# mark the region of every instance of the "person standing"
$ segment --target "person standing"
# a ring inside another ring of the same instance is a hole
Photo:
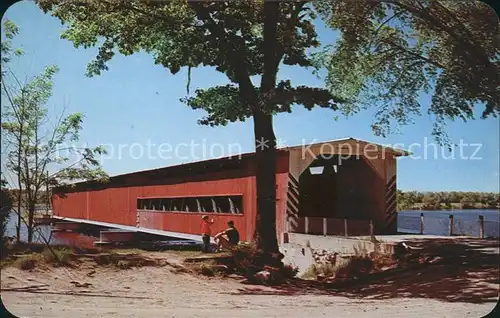
[[[203,253],[208,253],[210,249],[210,247],[211,225],[215,222],[213,218],[210,222],[208,217],[207,215],[203,215],[202,218],[201,227],[201,231],[203,243],[202,250]]]

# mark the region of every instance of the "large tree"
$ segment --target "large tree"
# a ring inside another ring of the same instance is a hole
[[[376,119],[373,126],[376,134],[383,135],[390,134],[392,123],[407,124],[425,108],[435,119],[433,133],[438,140],[444,144],[448,143],[445,127],[446,120],[461,119],[465,120],[472,119],[479,104],[483,108],[482,117],[497,116],[500,112],[500,33],[498,16],[493,9],[486,4],[478,1],[416,0],[374,0],[356,1],[333,0],[317,3],[316,7],[329,26],[340,31],[341,35],[336,43],[317,56],[319,64],[327,68],[328,74],[326,78],[327,86],[347,101],[344,111],[349,114],[367,107],[376,107]],[[432,96],[430,105],[422,104],[420,99],[422,92]]]
[[[430,110],[437,116],[436,135],[441,141],[444,118],[471,117],[471,104],[478,101],[486,104],[485,116],[497,112],[498,82],[495,78],[497,63],[488,59],[497,53],[497,39],[478,18],[485,14],[486,24],[495,25],[488,8],[437,1],[377,1],[373,0],[361,1],[224,1],[202,2],[175,0],[166,2],[105,0],[75,1],[39,0],[40,8],[58,18],[68,26],[62,37],[72,41],[76,47],[99,46],[99,54],[88,66],[88,75],[92,76],[108,69],[106,63],[118,52],[129,55],[142,50],[150,53],[156,63],[164,66],[174,74],[184,67],[212,66],[227,76],[232,84],[199,90],[182,100],[190,107],[207,111],[208,115],[200,120],[201,124],[216,126],[239,120],[253,119],[257,161],[257,220],[255,237],[258,247],[268,252],[277,252],[275,225],[275,139],[272,121],[273,114],[291,111],[292,104],[299,104],[311,109],[316,106],[337,109],[340,102],[345,113],[350,114],[370,102],[370,106],[378,106],[377,121],[372,125],[376,134],[386,135],[392,116],[398,123],[406,123],[422,108],[417,99],[418,93],[434,88],[436,92]],[[277,81],[277,73],[281,64],[305,67],[328,68],[327,89],[301,86],[295,88],[290,81]],[[320,46],[315,30],[317,11],[331,27],[341,32],[341,39],[333,49],[311,56],[309,50]],[[464,17],[473,13],[476,17],[472,22],[464,21]],[[464,72],[472,73],[472,78],[464,78]],[[260,85],[254,85],[256,75],[260,78]]]
[[[276,165],[276,140],[273,128],[273,114],[291,111],[292,104],[300,104],[310,109],[316,106],[336,109],[336,101],[330,92],[321,88],[301,86],[294,87],[290,81],[276,81],[280,64],[308,67],[313,64],[306,50],[319,46],[313,22],[315,15],[305,1],[286,2],[240,1],[227,1],[201,2],[176,0],[167,2],[153,1],[119,1],[115,0],[69,1],[40,0],[39,4],[43,10],[48,11],[68,26],[62,37],[72,41],[76,47],[87,47],[99,45],[99,54],[88,66],[88,75],[95,75],[107,69],[106,63],[118,52],[127,55],[143,50],[152,54],[155,64],[161,64],[175,74],[183,67],[212,66],[227,76],[232,84],[196,90],[194,95],[183,99],[186,104],[194,109],[203,109],[209,114],[199,123],[214,126],[221,125],[240,120],[253,119],[257,164],[257,214],[255,238],[258,248],[267,253],[278,252],[275,221],[276,201],[275,177]],[[254,84],[256,75],[260,77],[260,85]]]

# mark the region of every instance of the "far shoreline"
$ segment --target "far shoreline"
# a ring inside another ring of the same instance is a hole
[[[476,207],[472,208],[411,208],[403,209],[397,212],[415,212],[419,211],[432,212],[439,212],[460,211],[475,211],[479,210],[488,211],[495,211],[500,212],[500,207],[483,207],[485,208],[480,207],[474,208]]]

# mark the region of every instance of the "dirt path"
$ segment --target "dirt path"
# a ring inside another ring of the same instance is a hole
[[[380,300],[375,300],[368,297],[344,297],[331,293],[306,292],[291,294],[282,293],[272,288],[245,285],[234,279],[203,278],[185,274],[175,273],[174,267],[147,267],[125,270],[106,268],[94,268],[90,266],[76,269],[54,268],[47,270],[22,271],[12,267],[2,269],[1,292],[2,301],[10,312],[19,317],[172,317],[337,317],[461,317],[483,317],[494,308],[495,302],[476,304],[457,302],[449,302],[423,298],[403,298],[403,296]],[[30,292],[11,291],[12,289],[35,285]],[[72,281],[92,284],[86,287],[76,287]],[[168,259],[172,263],[180,261],[173,256]],[[90,277],[85,274],[95,271]]]

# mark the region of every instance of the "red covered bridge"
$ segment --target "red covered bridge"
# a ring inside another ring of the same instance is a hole
[[[256,210],[256,164],[254,152],[241,155],[113,176],[107,183],[83,182],[73,186],[54,189],[52,200],[54,217],[70,221],[93,224],[181,238],[199,240],[200,222],[202,214],[210,214],[215,220],[214,231],[223,230],[228,220],[233,220],[240,233],[242,240],[250,241],[254,234]],[[310,145],[290,147],[277,150],[276,201],[276,222],[279,242],[283,242],[284,234],[288,232],[330,235],[358,235],[368,235],[370,222],[377,234],[394,234],[396,230],[396,158],[409,154],[404,151],[349,138]]]

